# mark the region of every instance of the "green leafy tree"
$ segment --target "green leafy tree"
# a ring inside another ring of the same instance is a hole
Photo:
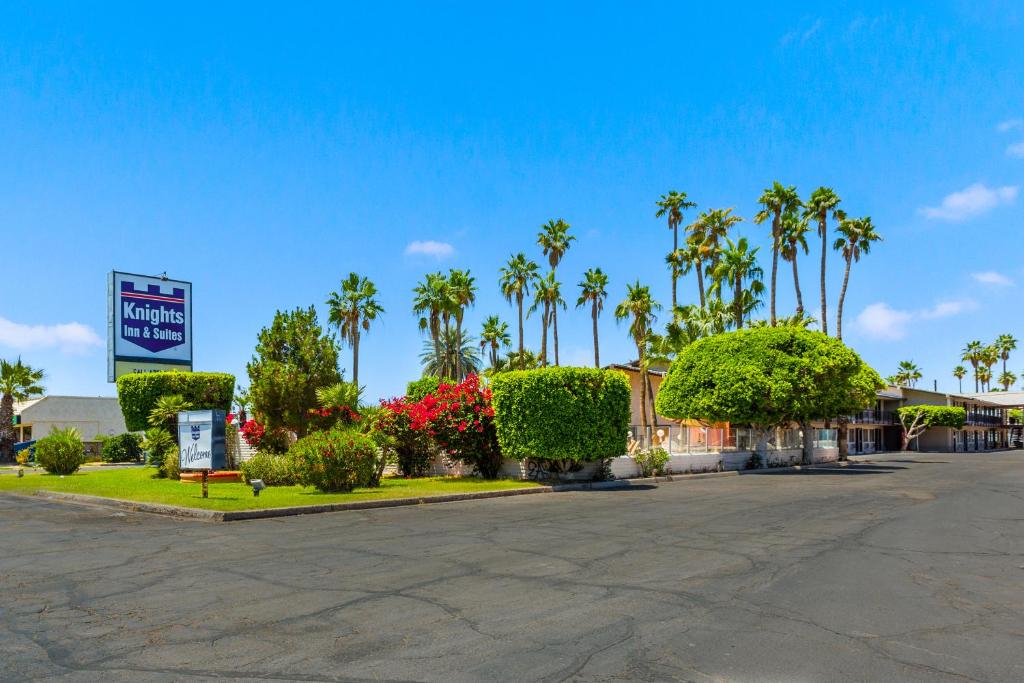
[[[967,372],[965,368],[961,365],[957,365],[952,372],[953,376],[958,380],[958,392],[962,394],[962,379],[966,376]]]
[[[518,312],[518,353],[521,360],[525,359],[523,307],[524,298],[529,295],[531,285],[537,276],[538,267],[536,263],[527,259],[524,253],[520,252],[510,258],[507,264],[500,269],[500,276],[499,283],[503,295],[510,304],[514,299]]]
[[[594,356],[595,368],[600,368],[599,338],[598,331],[598,319],[603,309],[607,296],[608,276],[599,268],[593,268],[587,270],[582,281],[578,283],[580,294],[576,304],[577,308],[589,305],[591,310],[593,340],[594,344]]]
[[[557,280],[556,270],[565,253],[576,238],[568,233],[570,225],[561,219],[550,221],[543,226],[538,236],[538,244],[542,247],[543,253],[548,259],[552,279]],[[553,306],[551,312],[551,324],[553,332],[555,366],[559,365],[558,306]]]
[[[640,400],[642,425],[646,433],[648,426],[647,395],[649,391],[649,378],[646,366],[646,351],[648,339],[652,333],[657,311],[662,308],[652,297],[648,286],[641,285],[638,280],[635,284],[627,284],[627,297],[617,305],[614,313],[617,321],[629,320],[629,334],[637,349],[640,366],[641,386]]]
[[[42,383],[45,373],[40,369],[35,369],[24,363],[19,357],[14,363],[0,358],[0,462],[13,460],[13,451],[16,438],[16,433],[13,426],[14,412],[14,403],[24,401],[44,394]]]
[[[330,293],[326,302],[329,309],[329,322],[338,328],[340,341],[350,344],[353,352],[352,375],[354,384],[358,385],[359,353],[361,333],[369,331],[371,324],[385,311],[376,298],[377,290],[373,282],[352,271],[346,279],[342,280],[340,290]]]
[[[901,449],[905,451],[909,449],[909,445],[930,428],[937,427],[949,427],[955,429],[962,429],[966,419],[966,411],[961,407],[925,405],[914,405],[897,408],[896,413],[903,429]]]
[[[681,225],[684,211],[691,208],[695,208],[697,204],[689,200],[686,193],[673,190],[663,196],[656,203],[657,207],[656,218],[667,217],[668,227],[673,233],[673,245],[672,254],[677,254],[679,250],[679,226]],[[672,307],[677,306],[677,285],[678,277],[683,273],[673,265],[672,270]]]
[[[874,403],[876,390],[883,387],[880,377],[852,350],[822,333],[791,326],[769,326],[736,331],[699,339],[684,349],[674,360],[658,394],[656,405],[658,414],[674,419],[690,419],[708,423],[729,423],[733,425],[749,425],[760,433],[757,449],[765,463],[768,438],[773,430],[798,423],[804,432],[804,463],[810,463],[813,455],[812,421],[832,419],[865,409]]]
[[[795,186],[784,186],[776,180],[771,187],[764,190],[758,201],[762,208],[755,216],[754,221],[759,224],[771,220],[772,258],[772,268],[770,290],[769,324],[774,327],[777,321],[776,310],[776,299],[778,262],[781,245],[782,216],[787,213],[798,210],[802,205],[796,190]]]
[[[498,365],[500,350],[511,345],[511,339],[508,329],[508,324],[500,320],[499,316],[489,316],[484,322],[480,340],[481,352],[487,349],[489,355],[490,367],[493,369]]]
[[[827,312],[826,279],[826,267],[828,247],[828,234],[827,221],[830,214],[834,221],[840,222],[846,218],[845,212],[839,208],[841,201],[840,197],[829,187],[820,187],[813,191],[810,198],[805,205],[804,218],[817,221],[817,232],[821,240],[820,285],[821,330],[828,335]]]
[[[277,312],[271,325],[259,333],[255,353],[247,368],[250,380],[249,391],[256,419],[268,431],[281,428],[289,430],[301,437],[307,433],[311,418],[308,412],[318,406],[317,389],[337,384],[342,379],[338,367],[338,349],[336,341],[319,324],[315,308],[311,306],[307,309],[298,308],[288,312]]]
[[[840,235],[834,242],[834,249],[842,253],[845,263],[844,277],[837,306],[837,338],[842,340],[842,316],[852,263],[859,262],[861,256],[869,253],[872,244],[883,239],[876,231],[870,217],[842,220],[836,232]]]

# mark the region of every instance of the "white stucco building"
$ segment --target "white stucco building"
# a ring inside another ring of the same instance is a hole
[[[49,435],[52,430],[59,428],[74,427],[80,434],[89,452],[98,451],[98,439],[100,435],[113,436],[127,431],[118,400],[114,397],[54,396],[53,395],[14,404],[16,441],[20,442],[39,439]]]

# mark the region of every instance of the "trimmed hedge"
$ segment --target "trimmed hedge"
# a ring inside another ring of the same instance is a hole
[[[899,418],[908,425],[912,423],[920,413],[919,427],[926,429],[933,427],[948,427],[960,430],[964,425],[966,420],[966,411],[961,407],[926,405],[912,405],[897,408],[896,412]]]
[[[159,398],[166,395],[180,395],[195,409],[219,409],[230,411],[235,383],[235,376],[225,373],[161,371],[122,375],[117,381],[118,398],[128,431],[145,431],[149,426],[149,415]]]
[[[551,367],[539,369],[507,372],[495,376],[492,382],[494,408],[498,442],[505,458],[579,462],[600,460],[625,454],[630,420],[630,386],[626,375],[620,371],[570,367]]]
[[[410,381],[407,385],[406,398],[411,402],[418,402],[430,394],[436,393],[442,381],[437,376],[425,376],[417,380]],[[447,383],[456,383],[450,381],[446,380]]]

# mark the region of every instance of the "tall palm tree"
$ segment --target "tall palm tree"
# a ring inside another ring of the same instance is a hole
[[[780,246],[780,237],[782,214],[795,210],[802,206],[795,186],[784,186],[776,180],[771,187],[764,190],[757,202],[763,207],[755,216],[754,221],[759,224],[771,219],[772,257],[772,269],[770,289],[770,297],[769,322],[771,326],[776,326],[776,301],[778,261]]]
[[[428,333],[435,348],[435,355],[441,356],[440,341],[442,330],[446,325],[451,308],[451,299],[448,289],[447,277],[441,272],[426,274],[423,281],[417,284],[414,290],[414,297],[413,312],[420,316],[418,323],[420,330]]]
[[[479,358],[476,348],[476,343],[472,336],[467,335],[460,339],[453,326],[447,326],[442,328],[437,345],[425,341],[420,358],[425,374],[435,376],[442,379],[449,379],[461,381],[471,374],[479,374]]]
[[[827,220],[830,213],[834,221],[840,222],[846,218],[845,212],[839,208],[841,201],[840,197],[829,187],[820,187],[813,191],[809,200],[805,205],[804,218],[817,221],[817,231],[821,241],[820,289],[821,327],[823,333],[828,334],[826,286],[826,262],[828,247],[828,239]]]
[[[536,263],[526,258],[525,254],[521,252],[510,258],[506,265],[501,268],[499,283],[502,293],[508,302],[515,300],[518,311],[519,334],[518,339],[518,354],[520,359],[525,358],[524,339],[523,303],[524,297],[529,295],[531,284],[537,276],[538,267]]]
[[[961,365],[958,365],[953,369],[952,373],[955,378],[958,379],[958,393],[962,393],[962,379],[966,376],[967,372],[965,368]]]
[[[570,225],[561,219],[556,220],[550,220],[547,224],[543,225],[538,236],[538,243],[542,248],[544,255],[548,257],[548,262],[551,269],[552,275],[554,279],[557,267],[570,245],[576,238],[568,233]],[[552,311],[552,323],[554,342],[554,350],[555,366],[559,365],[558,319],[556,306]]]
[[[708,264],[707,271],[713,273],[721,257],[721,241],[726,239],[730,229],[735,225],[743,221],[742,217],[732,215],[733,208],[711,209],[702,215],[704,244],[704,248]]]
[[[998,351],[1002,362],[1002,370],[1004,374],[1008,371],[1006,365],[1011,352],[1017,348],[1017,340],[1010,334],[1001,334],[996,339],[994,345]]]
[[[1012,372],[1008,371],[1003,371],[998,379],[998,383],[1002,385],[1004,391],[1009,391],[1012,386],[1017,380],[1017,376]]]
[[[617,321],[630,320],[629,332],[637,348],[639,357],[641,380],[641,394],[640,399],[641,407],[642,425],[646,434],[648,426],[647,397],[649,380],[646,368],[646,348],[648,339],[651,334],[656,317],[656,312],[662,308],[652,297],[648,286],[642,286],[638,280],[636,283],[627,285],[627,297],[617,305],[614,313]]]
[[[798,271],[797,260],[801,249],[805,255],[809,251],[806,239],[806,235],[809,230],[807,219],[798,215],[794,210],[783,215],[781,224],[780,247],[780,257],[792,265],[795,291],[797,301],[796,314],[802,316],[805,310],[802,297]]]
[[[980,367],[977,374],[981,384],[982,391],[988,391],[988,386],[992,378],[992,373],[990,367]]]
[[[975,340],[967,343],[961,353],[961,360],[968,363],[972,366],[974,377],[976,393],[980,391],[979,383],[980,381],[978,374],[984,347],[982,342]]]
[[[901,361],[898,366],[898,370],[895,376],[901,386],[905,386],[913,388],[923,375],[919,367],[911,361]]]
[[[511,343],[511,338],[508,332],[508,324],[500,320],[498,316],[492,315],[487,318],[484,322],[480,340],[481,350],[488,346],[489,352],[490,365],[492,369],[497,366],[499,357],[499,352],[501,348],[508,347]]]
[[[450,269],[448,277],[448,293],[455,323],[455,329],[458,347],[462,347],[462,328],[464,316],[466,309],[475,303],[477,288],[475,284],[475,278],[470,275],[470,271],[466,270]],[[464,374],[461,367],[456,367],[456,376],[462,377]],[[461,363],[461,355],[456,355],[456,361]]]
[[[842,340],[842,319],[843,309],[849,278],[852,263],[858,261],[862,255],[867,255],[870,251],[872,243],[883,239],[876,231],[870,217],[843,220],[837,229],[839,236],[835,241],[833,247],[836,251],[841,251],[845,261],[844,277],[837,306],[837,339]]]
[[[608,282],[608,278],[599,267],[586,270],[583,281],[577,283],[581,291],[576,304],[577,308],[589,304],[591,308],[592,326],[594,345],[594,360],[596,368],[600,368],[600,362],[598,332],[598,319],[608,295],[606,289]]]
[[[733,298],[730,305],[733,313],[733,323],[737,330],[743,327],[744,311],[744,283],[749,280],[760,280],[763,276],[763,272],[757,262],[756,256],[759,248],[751,249],[746,238],[742,236],[735,244],[731,239],[726,238],[727,247],[722,251],[721,258],[714,271],[715,287],[719,287],[722,282],[727,283],[732,288]]]
[[[14,427],[14,404],[44,394],[42,383],[45,373],[40,369],[36,369],[24,363],[19,357],[14,363],[0,358],[0,461],[13,460],[13,450],[16,438]]]
[[[371,323],[384,313],[384,309],[376,299],[377,289],[372,281],[352,271],[347,278],[342,280],[340,289],[329,294],[326,303],[329,309],[329,323],[338,327],[340,340],[349,344],[353,350],[352,383],[358,387],[358,364],[361,333],[370,329]]]
[[[991,380],[994,375],[992,368],[999,362],[1000,356],[1000,350],[994,345],[989,345],[984,348],[982,352],[980,361],[987,371],[988,380],[984,382],[983,391],[989,391],[991,387]]]
[[[548,329],[552,327],[552,323],[555,312],[560,305],[564,310],[566,304],[560,293],[560,284],[554,277],[554,272],[550,271],[546,277],[537,279],[535,283],[535,296],[533,305],[529,309],[530,315],[538,309],[542,309],[542,331],[541,358],[542,366],[548,366],[547,342],[548,336]],[[557,332],[555,332],[555,343],[557,346]]]
[[[702,308],[706,303],[704,275],[704,264],[708,249],[706,244],[703,220],[699,218],[687,227],[688,234],[685,249],[682,250],[685,255],[684,259],[685,267],[680,271],[681,275],[686,273],[692,267],[695,272],[698,284],[699,302]]]
[[[673,232],[673,245],[672,254],[679,250],[678,230],[681,223],[684,211],[697,206],[695,202],[689,201],[686,193],[672,190],[667,194],[662,196],[656,203],[657,207],[656,218],[667,217],[668,226]],[[677,270],[672,270],[672,303],[673,309],[677,304],[677,281],[680,274]]]

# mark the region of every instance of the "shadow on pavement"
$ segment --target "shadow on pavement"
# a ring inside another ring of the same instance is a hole
[[[756,474],[764,476],[797,476],[816,475],[839,476],[882,474],[890,473],[908,468],[899,466],[850,465],[844,468],[817,468],[796,470],[780,469],[775,470],[771,469],[756,472]]]

